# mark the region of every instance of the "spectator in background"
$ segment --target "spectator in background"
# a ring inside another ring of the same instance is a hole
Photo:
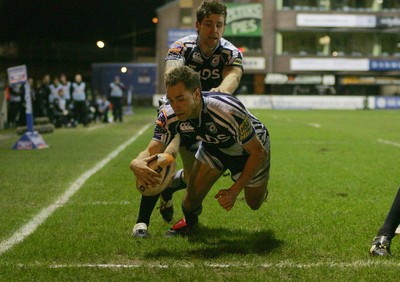
[[[125,88],[124,84],[121,82],[119,76],[115,76],[115,77],[114,81],[110,83],[109,88],[109,97],[110,101],[112,104],[113,115],[114,121],[118,121],[118,119],[121,123],[123,120],[123,99]]]
[[[108,114],[110,106],[110,102],[108,101],[106,96],[98,96],[98,97],[96,101],[96,113],[95,118],[96,122],[97,120],[101,121],[105,123],[108,123]]]
[[[34,85],[34,90],[33,109],[34,117],[42,117],[46,116],[45,101],[45,95],[44,90],[42,86],[42,82],[40,79],[36,79]]]
[[[48,97],[48,115],[51,122],[55,120],[54,119],[55,117],[53,116],[54,112],[54,104],[55,106],[54,100],[56,100],[58,98],[59,94],[59,90],[63,88],[59,81],[60,80],[56,77],[54,77],[53,82],[49,85],[50,93]]]
[[[71,92],[70,94],[71,87],[71,83],[72,82],[68,81],[67,77],[64,73],[60,75],[60,82],[62,86],[63,90],[63,96],[66,102],[66,108],[68,108],[71,102]]]
[[[17,124],[18,120],[19,121],[22,109],[22,105],[24,92],[24,87],[22,83],[18,83],[16,84],[10,85],[9,89],[9,93],[8,114],[7,121],[8,119],[9,128],[16,128]]]
[[[44,111],[43,116],[48,116],[48,110],[49,106],[48,101],[50,94],[50,85],[51,81],[50,76],[51,75],[47,74],[43,76],[42,80],[41,89],[40,91],[43,96]]]
[[[54,99],[56,99],[59,95],[59,90],[63,88],[61,84],[60,83],[59,79],[56,77],[54,77],[53,82],[49,85],[50,93],[48,100],[50,104],[53,103]]]
[[[71,113],[67,107],[67,103],[63,93],[63,88],[59,89],[58,97],[53,101],[53,119],[52,123],[54,124],[56,128],[65,127],[74,127],[74,125],[72,122],[72,118]]]
[[[86,84],[82,79],[82,78],[81,74],[76,74],[75,77],[75,81],[72,83],[71,88],[71,92],[73,104],[73,107],[75,122],[80,123],[82,123],[84,127],[88,126],[88,114],[87,101]]]

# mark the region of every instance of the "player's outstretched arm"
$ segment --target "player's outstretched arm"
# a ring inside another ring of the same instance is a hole
[[[241,175],[235,183],[228,189],[222,189],[217,193],[215,197],[218,201],[221,207],[228,211],[234,206],[236,199],[239,194],[247,185],[250,181],[260,169],[265,161],[267,160],[267,153],[260,140],[256,136],[246,144],[242,147],[249,153],[249,157],[247,160],[244,168]]]
[[[210,92],[220,92],[224,93],[233,94],[234,92],[238,87],[241,79],[242,73],[243,73],[241,68],[234,66],[228,66],[224,68],[223,75],[223,80],[219,86],[214,88],[210,89]]]

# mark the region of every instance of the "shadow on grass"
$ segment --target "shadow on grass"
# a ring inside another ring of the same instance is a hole
[[[182,257],[205,258],[209,259],[213,258],[217,258],[225,256],[253,254],[266,255],[275,249],[279,248],[283,243],[283,241],[276,239],[274,233],[270,230],[262,230],[254,232],[250,232],[243,230],[235,230],[223,228],[208,228],[200,225],[196,232],[187,238],[191,245],[189,249],[183,251],[178,251],[166,248],[164,248],[155,252],[150,252],[145,255],[148,258],[159,259],[162,257],[167,257],[173,259],[181,259]],[[171,246],[176,244],[176,240],[185,240],[180,237],[178,238],[167,238],[164,240],[171,240]]]

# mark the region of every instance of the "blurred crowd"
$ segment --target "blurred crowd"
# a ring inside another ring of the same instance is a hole
[[[25,94],[29,86],[32,104],[33,118],[47,117],[49,121],[57,128],[65,127],[70,128],[74,128],[80,124],[86,127],[92,122],[102,122],[106,123],[114,121],[123,122],[123,100],[125,91],[125,87],[117,75],[112,83],[110,83],[108,93],[102,95],[96,92],[92,94],[87,84],[83,79],[81,74],[76,74],[73,81],[69,81],[65,73],[51,78],[48,74],[37,80],[30,78],[28,80],[27,85],[21,83],[6,87],[6,98],[8,105],[7,122],[6,127],[13,128],[26,125],[26,116],[25,114],[26,108]]]

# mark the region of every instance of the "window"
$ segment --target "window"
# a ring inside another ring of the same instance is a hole
[[[374,44],[376,42],[374,34],[368,33],[332,33],[332,41],[331,48],[333,56],[372,56],[373,52]],[[348,39],[351,38],[351,40]]]
[[[391,34],[386,33],[381,35],[381,47],[382,55],[385,56],[400,56],[400,35],[397,33],[394,34],[390,33]]]
[[[326,32],[327,33],[317,32],[281,32],[282,42],[282,46],[281,50],[283,55],[315,56],[349,56],[353,57],[372,56],[375,46],[379,40],[375,33],[362,33],[364,32],[354,33]],[[399,34],[396,39],[390,39],[393,41],[390,46],[395,46],[394,40],[400,42]],[[278,55],[280,55],[280,48],[277,48]],[[400,53],[400,48],[397,49]],[[387,43],[388,46],[391,43]]]

